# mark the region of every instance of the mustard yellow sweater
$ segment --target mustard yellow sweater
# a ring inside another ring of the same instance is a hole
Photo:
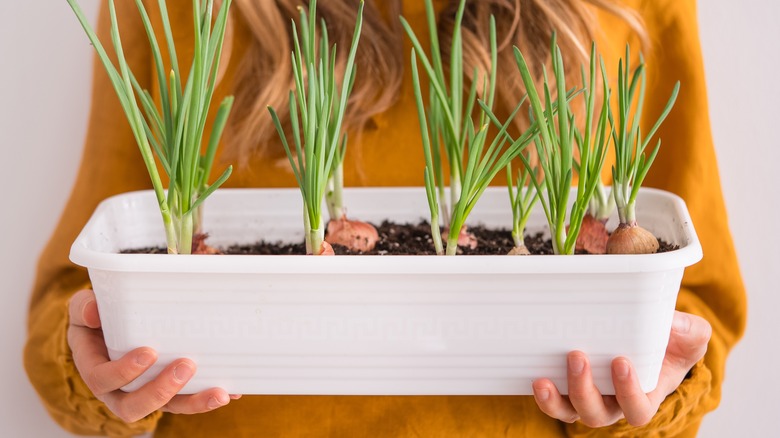
[[[154,430],[155,437],[354,436],[387,437],[497,437],[694,436],[704,415],[718,405],[727,353],[743,333],[747,305],[727,222],[711,134],[694,0],[633,0],[633,4],[643,16],[654,47],[648,58],[648,95],[645,114],[658,115],[677,79],[682,82],[678,104],[660,130],[664,143],[645,184],[674,192],[686,200],[703,246],[704,260],[686,270],[677,309],[704,316],[715,329],[707,354],[677,390],[667,398],[650,424],[637,430],[623,421],[603,429],[590,429],[581,424],[563,424],[539,412],[532,397],[450,396],[407,397],[347,396],[247,396],[211,413],[188,416],[154,413],[135,424],[124,424],[91,394],[76,371],[66,339],[68,298],[76,291],[89,285],[86,271],[68,262],[69,247],[99,201],[113,194],[150,187],[149,179],[118,101],[101,66],[96,67],[90,122],[81,168],[65,212],[41,258],[31,302],[24,359],[27,372],[50,414],[66,429],[77,433],[125,436]],[[363,134],[359,154],[348,154],[345,165],[346,185],[396,186],[422,185],[423,158],[408,68],[398,104],[374,119],[375,127]],[[134,72],[152,71],[147,41],[133,2],[121,1],[117,4],[126,52]],[[295,185],[287,165],[258,157],[228,180],[227,187],[263,187]],[[608,65],[614,66],[628,38],[637,47],[625,24],[603,13],[599,44]],[[229,92],[240,56],[251,36],[239,22],[225,81],[218,87],[216,101]],[[404,15],[422,36],[425,20],[422,1],[405,0]],[[173,22],[191,23],[191,1],[168,1]],[[177,49],[191,55],[193,42],[187,32],[177,32]],[[99,32],[104,42],[110,41],[106,7],[99,18]]]

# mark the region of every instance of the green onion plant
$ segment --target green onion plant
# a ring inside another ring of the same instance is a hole
[[[326,203],[330,219],[327,225],[325,239],[330,244],[338,244],[346,247],[351,251],[359,253],[371,251],[375,246],[379,238],[378,230],[369,223],[347,218],[343,200],[344,176],[343,163],[347,142],[347,136],[345,132],[341,145],[336,151],[333,164],[327,185],[326,196]]]
[[[614,198],[609,188],[604,185],[603,181],[599,180],[588,207],[582,222],[575,246],[576,252],[581,250],[591,254],[605,254],[607,241],[610,234],[607,229],[606,225],[615,207]],[[579,173],[579,163],[575,162],[575,168]]]
[[[330,244],[336,244],[344,246],[351,251],[359,253],[373,250],[379,238],[378,230],[369,223],[347,218],[347,212],[344,203],[343,191],[344,187],[344,173],[343,166],[347,143],[347,133],[344,133],[340,146],[336,149],[332,167],[328,180],[325,198],[329,216],[325,237],[326,241]],[[350,87],[354,84],[354,75],[353,82]]]
[[[541,182],[531,177],[531,181],[541,194],[540,199],[550,228],[554,254],[573,254],[578,233],[594,192],[600,180],[600,174],[608,149],[608,135],[607,131],[609,92],[607,77],[602,63],[601,74],[604,88],[602,104],[595,130],[593,126],[595,107],[595,91],[597,69],[595,44],[591,46],[589,77],[586,87],[589,92],[584,93],[586,106],[584,132],[579,131],[569,100],[577,95],[573,92],[566,92],[565,69],[560,49],[553,38],[551,46],[553,71],[555,82],[555,89],[551,85],[545,69],[542,98],[537,92],[536,85],[527,63],[519,49],[515,46],[515,56],[530,102],[532,119],[539,125],[539,134],[534,141],[540,165],[544,176]],[[568,228],[566,220],[575,164],[575,146],[579,152],[579,176],[575,198],[569,216]],[[525,167],[530,173],[533,169],[528,159],[521,155]],[[557,102],[552,101],[555,93]]]
[[[599,180],[595,191],[586,214],[605,224],[606,222],[612,214],[615,209],[615,203],[611,191],[611,187],[607,187],[602,180]],[[579,174],[579,160],[575,160],[575,169]],[[582,93],[586,93],[585,89]]]
[[[328,243],[341,245],[356,253],[367,252],[373,250],[379,238],[378,230],[370,223],[347,218],[346,209],[343,200],[344,177],[343,162],[347,141],[347,136],[345,132],[341,147],[337,149],[333,167],[328,180],[326,194],[326,203],[330,219],[327,225],[325,238]]]
[[[360,2],[356,23],[342,83],[338,85],[335,72],[336,56],[336,47],[329,45],[325,20],[320,21],[320,37],[317,37],[316,0],[311,0],[307,11],[300,7],[300,31],[293,20],[294,49],[292,59],[295,87],[289,94],[289,110],[291,118],[294,151],[290,146],[276,111],[272,107],[268,108],[291,165],[303,199],[305,237],[307,253],[320,255],[330,246],[324,241],[324,225],[322,207],[332,170],[346,142],[346,135],[342,133],[342,124],[350,91],[355,77],[355,58],[362,27],[363,1]]]
[[[593,173],[600,174],[604,163],[591,160],[586,164],[575,158],[575,169],[578,175],[582,175],[581,165],[585,164],[591,168],[584,170],[595,178],[596,186],[580,226],[575,245],[575,250],[584,250],[591,254],[604,254],[606,250],[606,244],[609,234],[606,224],[614,208],[614,200],[601,178]],[[611,133],[605,131],[610,109],[609,103],[611,96],[605,80],[602,86],[604,92],[601,109],[601,115],[597,121],[597,129],[595,137],[589,135],[592,131],[595,97],[598,91],[596,87],[595,76],[595,44],[591,52],[591,65],[590,76],[586,75],[585,68],[581,66],[581,76],[584,87],[582,91],[583,97],[586,103],[586,134],[584,139],[581,135],[574,135],[580,156],[595,146],[584,142],[595,142],[599,148],[604,147],[606,152]],[[605,69],[602,61],[600,67],[603,75],[605,75]]]
[[[675,85],[668,101],[655,123],[646,135],[642,133],[640,125],[642,114],[646,85],[646,69],[643,59],[632,73],[630,62],[630,48],[627,44],[624,59],[620,60],[618,68],[618,116],[616,122],[611,115],[611,121],[615,127],[612,136],[615,147],[616,161],[613,167],[613,194],[617,208],[620,224],[607,242],[607,253],[652,253],[658,250],[658,240],[650,233],[638,226],[636,219],[636,201],[639,190],[661,146],[660,138],[650,152],[646,155],[647,147],[660,126],[670,112],[678,96],[680,85],[679,80]]]
[[[158,1],[162,21],[163,33],[169,54],[168,60],[163,60],[156,33],[142,0],[135,0],[150,44],[154,61],[155,77],[161,96],[161,106],[157,107],[149,91],[144,89],[128,65],[123,50],[114,2],[109,0],[109,11],[111,19],[111,38],[118,61],[118,67],[114,65],[90,24],[75,0],[67,0],[85,31],[107,73],[129,122],[150,177],[164,223],[168,253],[187,254],[192,252],[193,234],[199,232],[201,204],[231,175],[232,166],[227,167],[213,183],[208,183],[218,144],[233,101],[232,97],[225,98],[218,109],[204,153],[201,152],[208,115],[215,89],[231,0],[224,0],[218,10],[214,10],[214,0],[193,0],[194,52],[186,83],[182,83],[183,79],[175,47],[165,0]],[[169,185],[166,193],[157,168],[157,160],[169,179]]]
[[[495,98],[497,54],[495,20],[491,16],[490,31],[491,68],[485,77],[480,78],[477,69],[473,71],[471,85],[464,97],[464,76],[461,26],[465,8],[465,0],[461,0],[457,11],[453,33],[449,71],[446,77],[438,39],[435,14],[431,0],[426,0],[425,4],[431,45],[431,56],[429,58],[408,22],[402,18],[402,23],[413,45],[411,60],[413,80],[426,164],[424,176],[431,217],[432,236],[437,254],[446,253],[441,238],[439,211],[441,205],[442,219],[448,230],[446,255],[455,255],[468,216],[481,195],[496,175],[529,144],[533,136],[532,129],[507,146],[505,133],[520,105],[515,110],[492,141],[488,144],[488,120],[486,114],[478,109],[477,94],[483,98],[479,106],[492,109]],[[424,104],[418,64],[419,59],[429,79],[428,108]],[[449,207],[445,197],[442,159],[441,152],[442,148],[448,163],[450,183],[450,196]]]
[[[539,193],[536,188],[530,181],[530,179],[537,179],[539,175],[536,167],[532,173],[522,165],[517,172],[517,179],[513,181],[514,176],[511,163],[506,166],[507,176],[507,183],[512,213],[512,230],[511,234],[515,245],[510,254],[513,255],[527,255],[529,252],[524,241],[524,233],[526,224],[530,217],[533,208],[539,199]]]

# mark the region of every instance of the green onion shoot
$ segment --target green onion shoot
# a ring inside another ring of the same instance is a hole
[[[636,215],[636,201],[639,189],[658,153],[661,143],[660,138],[647,156],[646,149],[654,135],[673,107],[679,92],[680,85],[679,80],[675,85],[671,95],[661,114],[646,136],[644,137],[640,127],[646,84],[646,72],[643,60],[632,74],[630,63],[630,47],[626,45],[625,59],[619,62],[618,73],[618,120],[613,122],[615,129],[612,136],[615,147],[616,161],[612,169],[613,177],[613,192],[620,223],[607,242],[607,254],[647,254],[654,253],[659,249],[659,244],[655,236],[637,224]]]
[[[591,47],[589,76],[584,69],[581,65],[581,75],[584,88],[582,92],[586,105],[585,134],[583,138],[575,129],[575,138],[580,157],[587,156],[590,160],[575,159],[575,169],[581,177],[585,171],[594,178],[596,185],[590,200],[588,207],[582,220],[575,244],[575,250],[585,251],[590,254],[606,254],[606,245],[609,235],[606,227],[606,223],[614,207],[614,202],[610,192],[608,192],[600,177],[610,140],[612,128],[607,133],[607,123],[609,116],[611,95],[608,85],[603,59],[599,58],[602,77],[602,98],[599,118],[595,121],[596,125],[595,136],[593,129],[595,105],[595,98],[597,94],[596,71],[596,51],[594,43]],[[589,151],[594,149],[598,151],[604,151],[605,155],[599,155],[601,161],[593,160],[594,154],[585,155]],[[583,171],[582,165],[590,167]]]
[[[536,167],[532,173],[522,166],[518,169],[516,181],[517,182],[513,183],[514,174],[513,173],[511,163],[506,166],[507,174],[507,183],[510,202],[512,209],[512,235],[514,246],[508,255],[529,255],[530,253],[525,244],[524,237],[525,227],[529,219],[533,207],[539,199],[539,193],[536,188],[530,181],[531,178],[538,179],[538,172]]]
[[[123,51],[114,2],[109,0],[112,42],[118,61],[118,68],[113,63],[75,0],[67,0],[85,31],[107,73],[129,122],[151,180],[164,224],[168,253],[177,254],[215,252],[203,243],[204,236],[200,230],[202,204],[232,173],[231,165],[212,184],[208,183],[218,144],[233,102],[232,96],[225,98],[219,106],[205,152],[201,153],[207,117],[216,85],[231,0],[224,0],[218,10],[214,10],[214,0],[193,0],[194,32],[194,53],[186,84],[183,83],[165,0],[158,1],[169,57],[164,63],[155,30],[142,1],[135,0],[149,41],[154,59],[155,77],[161,96],[161,107],[157,107],[150,92],[142,88],[135,74],[130,70]],[[166,192],[157,168],[157,160],[170,181]]]
[[[542,98],[536,90],[536,85],[527,63],[520,50],[515,47],[515,56],[530,103],[532,119],[538,124],[539,134],[534,141],[541,169],[544,176],[541,183],[532,177],[531,181],[541,194],[540,198],[550,229],[554,254],[574,254],[576,239],[592,196],[600,180],[600,172],[605,159],[608,145],[606,130],[609,95],[606,75],[602,67],[602,80],[604,84],[603,102],[595,133],[592,128],[595,109],[595,92],[586,93],[585,133],[581,133],[577,127],[575,117],[570,108],[570,98],[575,97],[575,93],[568,93],[566,88],[565,69],[560,49],[553,38],[552,47],[552,65],[556,88],[552,88],[545,69]],[[576,194],[569,216],[569,223],[567,228],[566,220],[575,164],[574,147],[579,149],[579,175]],[[595,44],[591,48],[589,88],[593,90],[595,86],[596,66]],[[528,159],[521,155],[522,162],[530,172],[532,168]]]
[[[355,58],[362,27],[363,1],[359,5],[357,20],[341,85],[337,84],[335,71],[336,57],[336,46],[329,47],[325,21],[320,22],[322,37],[317,39],[316,0],[312,0],[307,11],[300,7],[300,32],[293,20],[294,49],[292,59],[295,87],[289,94],[289,110],[291,118],[292,134],[295,150],[291,149],[277,113],[272,107],[268,108],[291,165],[302,195],[304,207],[303,218],[307,254],[321,255],[333,254],[332,248],[325,238],[322,206],[325,199],[328,183],[337,155],[346,142],[346,136],[342,134],[342,125],[348,99],[356,73]]]
[[[412,43],[411,62],[414,88],[422,137],[426,165],[424,174],[431,219],[432,236],[437,254],[456,255],[458,245],[476,248],[476,237],[467,232],[465,222],[476,202],[497,173],[501,170],[529,144],[533,136],[530,132],[508,146],[504,135],[512,118],[519,109],[519,105],[508,122],[502,126],[500,134],[488,145],[488,121],[485,113],[477,108],[478,94],[482,97],[480,104],[483,108],[492,108],[495,99],[497,54],[495,18],[490,19],[490,71],[481,78],[477,69],[473,71],[471,84],[465,96],[463,91],[465,81],[461,27],[465,8],[465,0],[461,0],[457,11],[453,32],[449,73],[446,77],[437,34],[436,18],[431,0],[426,0],[425,5],[431,44],[431,57],[428,56],[407,21],[402,18],[402,23]],[[429,100],[427,109],[424,103],[418,66],[419,59],[429,79]],[[450,194],[449,205],[445,196],[441,148],[449,166]],[[447,233],[446,252],[441,239],[439,210]]]
[[[607,188],[602,181],[599,181],[595,192],[586,215],[591,217],[605,225],[615,209],[615,202],[611,192],[611,188]]]

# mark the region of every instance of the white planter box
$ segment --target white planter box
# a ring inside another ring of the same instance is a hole
[[[635,365],[645,392],[655,388],[667,343],[683,269],[701,259],[701,248],[682,199],[662,191],[642,189],[637,212],[641,225],[682,249],[655,255],[556,256],[338,256],[334,257],[210,255],[178,256],[116,253],[122,249],[165,245],[159,212],[152,192],[127,193],[108,199],[100,205],[71,248],[71,261],[88,268],[100,310],[106,344],[113,359],[139,346],[149,346],[159,351],[159,363],[125,389],[139,388],[174,358],[187,357],[197,362],[198,372],[182,392],[189,393],[216,386],[241,394],[532,394],[531,381],[548,376],[566,393],[566,352],[577,349],[589,354],[596,384],[604,394],[614,393],[609,366],[614,356],[627,356]],[[264,240],[303,241],[301,197],[297,189],[221,189],[206,205],[204,229],[210,233],[209,244],[219,246]],[[422,188],[347,189],[345,197],[351,216],[370,221],[416,222],[429,215]],[[505,188],[488,189],[468,222],[508,228],[511,220]],[[547,228],[540,205],[528,225],[530,233]]]

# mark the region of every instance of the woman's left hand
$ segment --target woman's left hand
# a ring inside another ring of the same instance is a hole
[[[552,417],[568,423],[579,420],[587,426],[594,428],[608,426],[624,418],[633,426],[647,425],[655,414],[665,397],[675,391],[690,370],[705,354],[712,330],[710,324],[703,318],[687,313],[675,312],[670,338],[657,386],[651,393],[643,393],[634,369],[628,359],[620,357],[613,359],[611,369],[616,396],[603,396],[594,384],[588,359],[584,353],[577,351],[568,354],[568,396],[562,396],[550,379],[540,379],[533,382],[534,396],[537,404],[543,412]]]

